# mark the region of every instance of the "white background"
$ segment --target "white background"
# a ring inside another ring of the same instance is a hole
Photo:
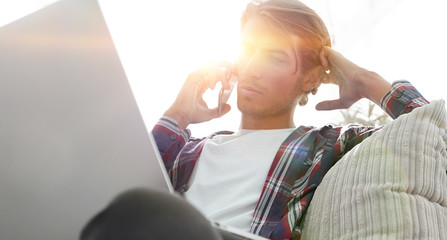
[[[207,60],[218,59],[234,60],[237,55],[239,44],[239,19],[247,1],[241,0],[182,0],[165,1],[131,0],[98,0],[102,9],[127,75],[145,121],[149,130],[174,100],[188,73],[193,71]],[[362,67],[375,71],[391,82],[400,79],[410,80],[429,100],[440,99],[447,99],[445,70],[447,50],[447,18],[445,1],[439,0],[315,0],[305,0],[325,21],[332,35],[334,48]],[[308,125],[321,126],[327,123],[341,121],[341,116],[338,111],[318,112],[314,110],[315,103],[327,99],[334,99],[339,95],[335,86],[322,86],[316,96],[311,96],[308,105],[297,109],[294,120],[297,125]],[[0,0],[0,26],[4,25],[54,2],[54,0]],[[230,99],[233,110],[224,117],[202,124],[190,126],[195,136],[204,136],[214,131],[223,130],[234,130],[238,128],[240,115],[235,104],[235,93]],[[211,106],[215,106],[217,99],[217,92],[207,93],[207,100]],[[366,104],[365,100],[359,104]]]

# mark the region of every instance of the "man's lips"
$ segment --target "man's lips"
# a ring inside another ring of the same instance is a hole
[[[249,86],[239,86],[238,88],[240,93],[242,93],[244,95],[258,95],[263,93],[264,92],[260,89],[255,87]]]

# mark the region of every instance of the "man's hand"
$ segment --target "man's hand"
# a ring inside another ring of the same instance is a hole
[[[231,108],[230,105],[226,104],[222,106],[222,112],[219,114],[218,108],[210,109],[207,105],[202,96],[207,89],[214,89],[214,88],[219,80],[225,90],[230,88],[229,80],[232,76],[232,64],[228,62],[218,62],[211,64],[207,64],[197,71],[190,74],[189,75],[175,101],[171,107],[163,115],[171,117],[177,121],[179,128],[183,129],[192,123],[201,123],[221,116],[229,112]]]
[[[348,60],[343,55],[328,47],[324,47],[320,55],[322,65],[325,69],[330,71],[326,79],[323,83],[328,83],[337,84],[339,87],[339,99],[320,102],[316,107],[317,110],[323,110],[346,109],[362,98],[367,98],[375,103],[379,105],[382,98],[391,88],[391,84],[377,74],[362,68]]]

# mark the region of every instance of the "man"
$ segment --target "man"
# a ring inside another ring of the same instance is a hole
[[[427,102],[409,82],[395,82],[393,86],[377,74],[359,67],[331,49],[329,34],[323,22],[315,12],[297,0],[268,0],[249,3],[242,17],[242,51],[235,66],[223,63],[219,65],[199,70],[189,75],[173,105],[168,109],[152,131],[175,189],[182,194],[208,218],[221,223],[242,229],[272,239],[300,239],[301,221],[318,185],[327,171],[348,151],[376,130],[369,127],[356,126],[345,129],[328,125],[320,128],[296,126],[293,117],[296,106],[306,104],[309,92],[315,94],[321,83],[338,83],[340,90],[340,99],[322,102],[317,105],[317,110],[329,110],[349,107],[361,98],[366,98],[381,106],[393,119]],[[220,114],[217,108],[209,109],[201,97],[205,90],[215,86],[220,80],[224,88],[229,88],[229,80],[237,76],[237,106],[241,113],[240,130],[235,133],[219,132],[202,139],[192,138],[187,126],[193,123],[199,123],[219,117],[231,110],[227,103]]]
[[[319,110],[347,108],[364,96],[382,107],[394,118],[426,102],[409,83],[395,83],[393,93],[386,95],[391,89],[391,85],[380,76],[357,66],[345,59],[338,53],[330,49],[329,35],[321,19],[310,9],[300,2],[283,0],[250,3],[242,18],[242,52],[235,67],[235,73],[238,77],[237,94],[237,105],[242,114],[239,132],[229,134],[221,133],[202,139],[192,139],[186,127],[192,123],[199,123],[219,116],[217,109],[208,109],[200,95],[206,88],[214,86],[219,80],[228,88],[228,73],[219,68],[199,70],[188,77],[177,99],[153,130],[154,135],[176,190],[182,193],[209,218],[271,238],[300,237],[300,221],[321,179],[331,166],[356,144],[374,132],[370,127],[353,127],[344,132],[338,127],[326,126],[320,129],[301,126],[297,128],[293,119],[295,107],[306,103],[308,93],[315,92],[320,83],[338,83],[340,88],[340,100],[326,101],[316,105]],[[403,98],[396,99],[395,92],[404,92]],[[224,114],[231,108],[227,105],[224,109]],[[331,73],[327,75],[325,71],[330,69]],[[196,97],[196,86],[199,90]]]

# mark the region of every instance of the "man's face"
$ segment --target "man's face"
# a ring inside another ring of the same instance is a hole
[[[303,94],[299,86],[298,73],[296,70],[297,62],[293,47],[280,31],[257,17],[249,19],[243,30],[241,39],[242,45],[241,53],[236,65],[239,77],[237,90],[238,94],[237,104],[240,111],[244,114],[257,117],[274,117],[286,114],[292,114],[299,98]],[[294,41],[299,41],[298,37],[294,37]]]

